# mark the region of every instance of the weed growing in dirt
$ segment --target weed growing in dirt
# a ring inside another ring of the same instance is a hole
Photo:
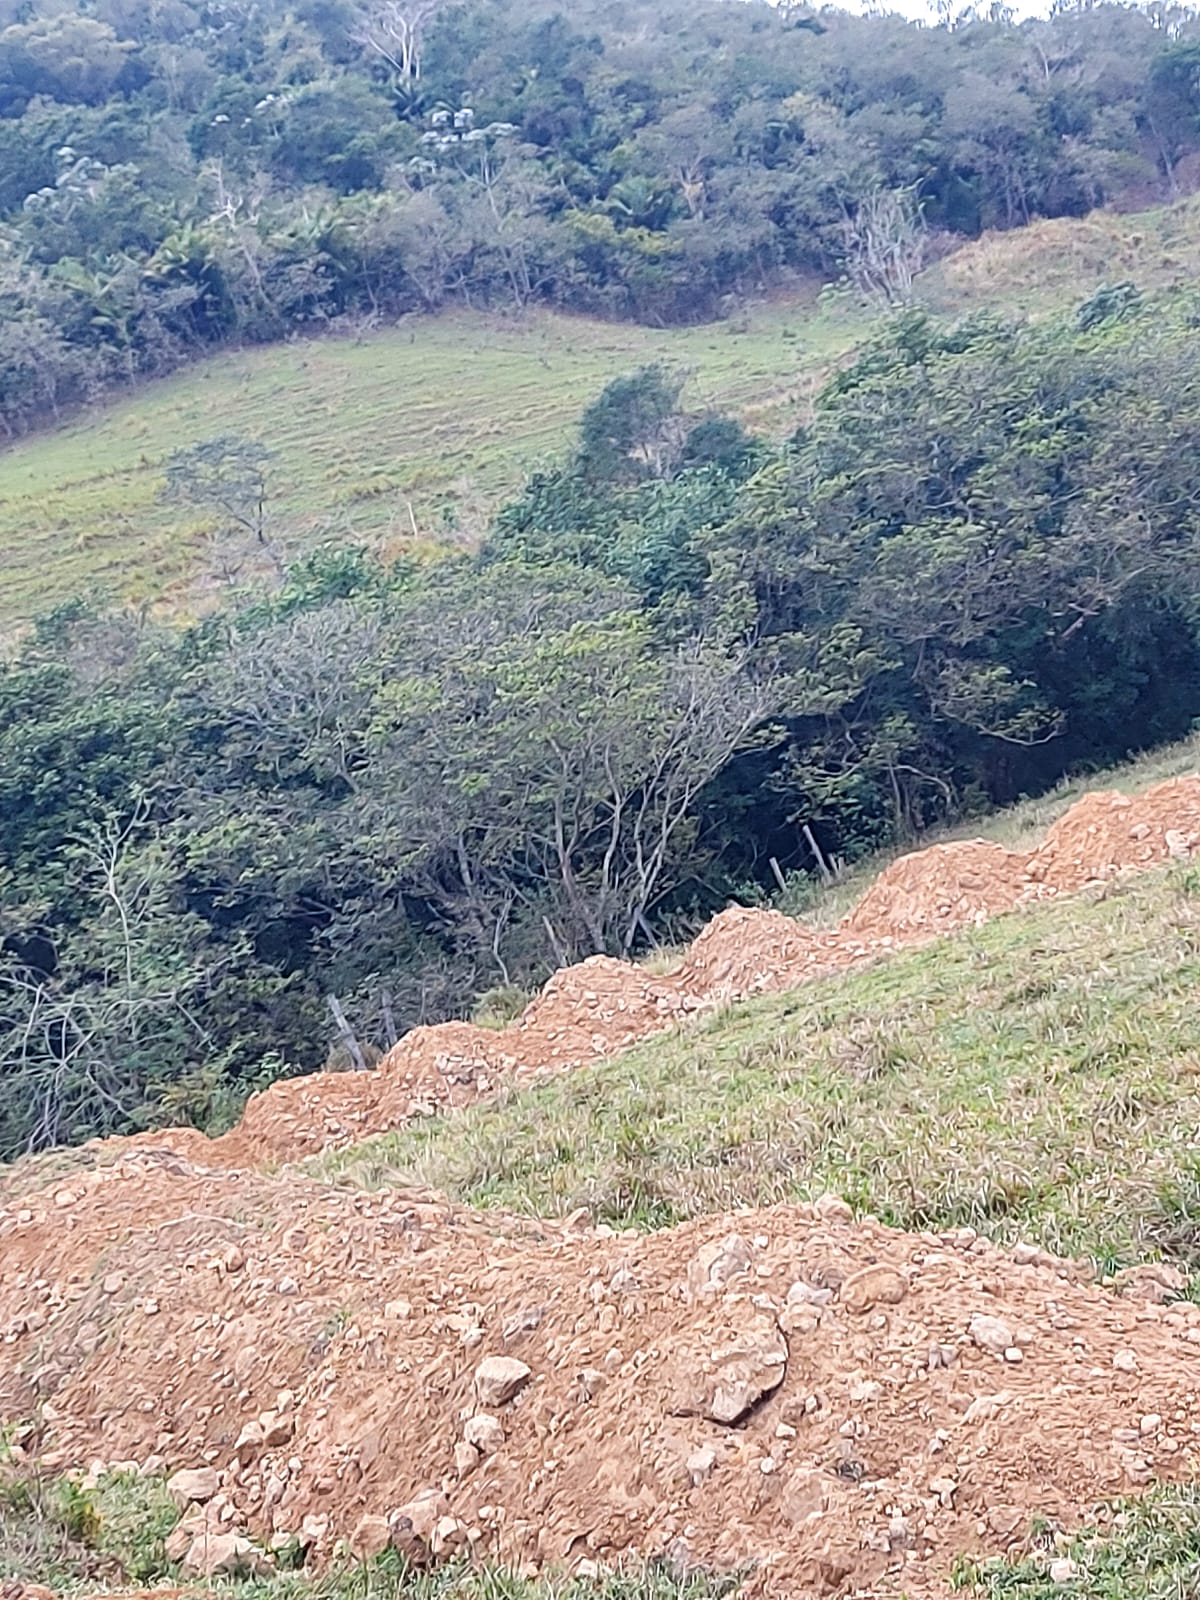
[[[1200,1264],[1200,1035],[1194,1000],[1200,969],[1200,908],[1190,868],[1174,868],[1009,916],[858,972],[831,977],[781,996],[736,1005],[596,1066],[318,1158],[310,1171],[367,1188],[411,1180],[441,1188],[470,1205],[562,1216],[581,1205],[613,1225],[657,1227],[703,1213],[839,1191],[860,1209],[907,1230],[970,1224],[1001,1240],[1029,1239],[1062,1254],[1090,1256],[1109,1268],[1163,1253],[1190,1270]]]
[[[535,1579],[526,1579],[503,1567],[454,1562],[426,1572],[413,1569],[391,1552],[371,1562],[343,1572],[333,1571],[316,1578],[298,1574],[234,1585],[221,1591],[242,1600],[721,1600],[738,1586],[738,1575],[718,1575],[701,1572],[678,1574],[661,1562],[644,1563],[595,1580],[546,1573]]]
[[[1200,1593],[1200,1486],[1161,1490],[1119,1512],[1110,1532],[1091,1531],[1077,1538],[1067,1550],[1047,1552],[1015,1563],[1001,1560],[962,1564],[955,1574],[954,1587],[981,1600],[1061,1600],[1066,1593],[1082,1600],[1182,1600]],[[1057,1582],[1050,1575],[1051,1560],[1069,1561],[1073,1566],[1059,1570]]]
[[[84,1488],[75,1480],[22,1473],[15,1465],[0,1465],[0,1579],[26,1579],[68,1588],[76,1581],[102,1579],[136,1583],[163,1577],[170,1571],[163,1546],[179,1515],[161,1480],[116,1472],[105,1474],[94,1487]]]
[[[489,989],[479,996],[469,1019],[477,1026],[501,1029],[519,1017],[533,997],[531,992],[514,984],[502,984]]]
[[[0,1582],[19,1579],[52,1586],[65,1597],[84,1589],[179,1579],[178,1569],[165,1560],[164,1541],[179,1516],[160,1479],[112,1472],[87,1491],[69,1479],[0,1476]],[[503,1567],[452,1562],[426,1572],[413,1568],[393,1551],[374,1560],[313,1575],[298,1570],[250,1580],[226,1579],[173,1591],[206,1599],[222,1594],[230,1600],[721,1600],[738,1586],[738,1574],[676,1573],[661,1562],[642,1564],[592,1581],[549,1573],[528,1580]]]

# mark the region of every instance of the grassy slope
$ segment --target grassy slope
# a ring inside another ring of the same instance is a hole
[[[368,1186],[415,1177],[472,1204],[562,1215],[583,1204],[616,1225],[660,1226],[693,1214],[838,1190],[860,1208],[909,1229],[971,1223],[999,1239],[1029,1238],[1057,1251],[1120,1265],[1163,1250],[1200,1269],[1200,1036],[1194,1002],[1200,975],[1200,872],[1190,867],[1021,914],[860,971],[735,1007],[606,1062],[449,1119],[437,1119],[317,1159],[316,1171]]]
[[[519,484],[529,467],[565,446],[582,407],[613,376],[658,359],[690,373],[689,401],[731,408],[764,432],[784,428],[810,395],[815,373],[855,337],[862,327],[804,304],[774,303],[722,324],[673,331],[604,324],[539,312],[518,321],[468,313],[413,319],[364,340],[310,340],[219,356],[50,433],[37,435],[0,454],[0,626],[28,617],[95,581],[134,601],[175,597],[202,560],[203,526],[181,524],[179,511],[157,504],[164,459],[173,450],[221,433],[253,435],[277,453],[272,519],[292,552],[325,538],[371,538],[393,548],[412,541],[414,527],[431,543],[454,535],[443,512],[454,510],[466,535],[481,532],[483,512]]]
[[[488,509],[517,484],[529,466],[564,446],[583,406],[611,376],[659,358],[691,371],[690,400],[732,409],[764,432],[780,432],[797,419],[820,376],[870,325],[865,315],[777,300],[722,324],[673,331],[604,324],[539,312],[518,320],[468,313],[414,319],[361,340],[309,340],[221,356],[0,453],[0,630],[97,582],[118,597],[189,610],[202,598],[203,528],[156,504],[163,460],[172,450],[222,432],[256,436],[278,453],[276,521],[293,553],[327,537],[372,539],[391,549],[418,540],[478,534]],[[937,309],[956,314],[983,305],[1040,314],[1080,298],[1102,282],[1130,278],[1147,287],[1193,281],[1200,263],[1200,199],[1138,215],[1038,223],[1012,234],[988,236],[938,264],[922,279],[921,296]]]
[[[1194,286],[1200,273],[1200,195],[1175,204],[1126,215],[1096,212],[1084,218],[1041,221],[1012,233],[991,233],[939,263],[923,279],[925,295],[945,313],[967,312],[985,302],[1028,314],[1052,310],[1083,299],[1102,285],[1131,280],[1144,289]]]
[[[316,1160],[314,1171],[365,1187],[416,1177],[475,1204],[562,1215],[582,1204],[613,1223],[659,1225],[703,1211],[839,1190],[863,1208],[907,1228],[968,1222],[999,1238],[1030,1238],[1058,1251],[1119,1265],[1163,1251],[1200,1270],[1200,1030],[1194,1002],[1200,971],[1200,868],[1184,866],[1011,916],[861,971],[828,979],[788,994],[738,1005],[599,1065],[449,1119],[436,1119]],[[1130,792],[1200,764],[1200,741],[1195,740],[962,829],[1026,845],[1084,789],[1115,783]],[[880,864],[876,860],[813,913],[822,922],[845,907]]]

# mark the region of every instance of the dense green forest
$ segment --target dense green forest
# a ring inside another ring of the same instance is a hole
[[[10,435],[114,384],[163,371],[218,343],[272,339],[349,318],[361,324],[451,302],[516,308],[537,301],[613,316],[677,322],[719,315],[732,298],[798,273],[847,274],[875,295],[903,300],[919,263],[951,239],[1107,204],[1151,203],[1187,189],[1200,151],[1200,26],[1193,12],[1169,5],[1079,5],[1018,26],[1000,5],[928,25],[748,0],[427,0],[0,0],[0,424]]]
[[[731,419],[681,409],[678,377],[653,367],[614,381],[585,411],[575,448],[501,510],[481,548],[418,566],[332,548],[186,631],[80,603],[42,620],[0,672],[0,1154],[164,1119],[218,1123],[255,1082],[324,1061],[335,994],[359,1038],[381,1048],[405,1025],[468,1011],[484,992],[527,987],[559,962],[598,951],[637,954],[687,932],[731,895],[762,895],[775,870],[812,872],[806,823],[826,856],[848,859],[946,817],[1042,788],[1073,764],[1103,762],[1187,731],[1200,710],[1200,297],[1182,290],[1144,300],[1127,286],[1101,291],[1070,315],[1028,326],[985,315],[951,327],[903,310],[825,386],[809,425],[782,446],[750,437]],[[270,483],[255,449],[217,440],[173,463],[180,492],[219,495],[247,538]]]

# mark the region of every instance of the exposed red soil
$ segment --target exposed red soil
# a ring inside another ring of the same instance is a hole
[[[251,1099],[237,1128],[213,1142],[187,1130],[147,1135],[140,1142],[149,1147],[170,1147],[208,1165],[261,1165],[293,1160],[402,1125],[415,1115],[468,1104],[505,1086],[586,1065],[676,1024],[689,1013],[758,993],[784,990],[1039,900],[1077,892],[1084,884],[1189,855],[1200,846],[1200,775],[1167,781],[1134,798],[1110,791],[1087,795],[1070,808],[1035,850],[1019,853],[982,839],[937,845],[901,858],[888,867],[839,926],[826,932],[809,929],[776,911],[733,907],[719,914],[696,938],[673,973],[655,977],[641,966],[598,956],[556,973],[517,1021],[499,1030],[452,1022],[412,1030],[367,1074],[321,1073],[277,1083]]]
[[[354,1194],[273,1165],[607,1055],[730,997],[787,987],[1034,901],[1200,850],[1200,777],[1164,783],[1138,799],[1105,793],[1084,798],[1027,854],[979,841],[935,847],[895,862],[836,930],[813,932],[774,913],[733,908],[716,918],[666,977],[600,957],[557,974],[517,1022],[499,1031],[452,1023],[409,1033],[374,1072],[292,1079],[252,1099],[239,1126],[219,1141],[176,1129],[10,1169],[0,1184],[0,1421],[31,1421],[25,1449],[51,1471],[127,1460],[155,1470],[214,1467],[218,1480],[191,1522],[203,1531],[302,1536],[319,1563],[345,1538],[388,1532],[407,1547],[439,1553],[463,1546],[522,1565],[608,1563],[625,1552],[667,1553],[683,1563],[755,1564],[750,1593],[945,1597],[955,1555],[1021,1545],[1035,1516],[1075,1528],[1103,1502],[1153,1481],[1186,1479],[1200,1466],[1200,1307],[1117,1294],[1030,1248],[1005,1254],[970,1234],[906,1235],[851,1218],[839,1201],[740,1213],[643,1237],[467,1212],[430,1193]],[[529,1368],[512,1397],[485,1402],[481,1361],[502,1355]]]
[[[608,1562],[633,1549],[723,1566],[755,1561],[754,1593],[942,1596],[954,1554],[1020,1543],[1035,1516],[1074,1526],[1102,1499],[1195,1472],[1200,1451],[1200,1307],[1120,1298],[1038,1252],[1003,1253],[970,1233],[914,1236],[851,1220],[841,1203],[778,1207],[637,1237],[469,1215],[425,1193],[367,1196],[250,1172],[202,1170],[145,1151],[0,1211],[0,1415],[42,1418],[39,1445],[48,1467],[120,1461],[218,1469],[212,1526],[306,1535],[319,1560],[369,1512],[384,1516],[429,1491],[449,1546],[461,1540],[516,1564]],[[475,1387],[481,1361],[499,1354],[526,1364],[530,1378],[511,1401],[483,1405]],[[468,1421],[483,1410],[499,1421],[494,1450],[463,1450]],[[268,1414],[274,1444],[242,1443],[244,1426]],[[979,1345],[979,1315],[1004,1322],[995,1352]]]

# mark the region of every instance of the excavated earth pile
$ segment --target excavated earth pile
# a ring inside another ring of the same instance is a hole
[[[410,1032],[374,1071],[288,1080],[251,1099],[241,1123],[221,1140],[172,1129],[14,1167],[0,1179],[0,1423],[18,1423],[18,1449],[50,1471],[121,1462],[171,1474],[186,1511],[172,1551],[197,1573],[298,1539],[319,1565],[346,1539],[362,1555],[394,1542],[421,1561],[466,1548],[522,1565],[604,1566],[626,1552],[735,1567],[752,1561],[751,1593],[944,1596],[955,1555],[1022,1544],[1034,1516],[1073,1528],[1113,1496],[1196,1473],[1200,1451],[1200,1306],[1162,1303],[1171,1274],[1146,1270],[1119,1295],[1030,1247],[1005,1254],[967,1232],[911,1236],[852,1219],[840,1200],[736,1214],[643,1237],[466,1212],[429,1193],[359,1194],[320,1183],[281,1163],[600,1058],[734,997],[786,988],[1022,905],[1200,850],[1200,776],[1163,784],[1134,800],[1112,792],[1085,797],[1028,853],[977,841],[935,847],[895,862],[837,929],[814,932],[775,913],[733,908],[718,916],[667,976],[600,957],[558,973],[516,1023],[495,1032],[456,1022]]]
[[[40,1419],[23,1444],[53,1469],[102,1461],[176,1473],[176,1493],[191,1504],[174,1547],[197,1569],[247,1535],[262,1549],[299,1539],[320,1563],[343,1535],[362,1553],[393,1540],[420,1560],[467,1548],[519,1565],[606,1566],[628,1550],[728,1568],[753,1563],[749,1593],[943,1596],[955,1554],[1021,1543],[1035,1517],[1073,1528],[1104,1499],[1195,1472],[1200,1451],[1200,1306],[1116,1295],[1031,1247],[1004,1253],[967,1231],[916,1236],[853,1220],[841,1201],[772,1208],[640,1236],[479,1217],[422,1194],[355,1195],[295,1178],[196,1168],[176,1157],[137,1152],[0,1210],[0,1415]]]
[[[205,1165],[264,1165],[294,1160],[403,1125],[416,1116],[467,1105],[502,1088],[594,1062],[679,1023],[686,1015],[759,993],[781,991],[1034,902],[1068,894],[1125,870],[1142,870],[1200,849],[1200,775],[1169,780],[1134,798],[1112,791],[1087,794],[1057,822],[1037,849],[1019,853],[982,840],[936,845],[901,858],[887,868],[850,914],[830,932],[809,929],[776,911],[733,907],[719,914],[697,937],[674,972],[655,977],[638,965],[597,956],[556,973],[517,1021],[498,1031],[456,1021],[412,1030],[371,1073],[321,1073],[277,1083],[250,1100],[239,1126],[215,1141],[186,1129],[143,1136],[146,1147],[168,1147]]]

